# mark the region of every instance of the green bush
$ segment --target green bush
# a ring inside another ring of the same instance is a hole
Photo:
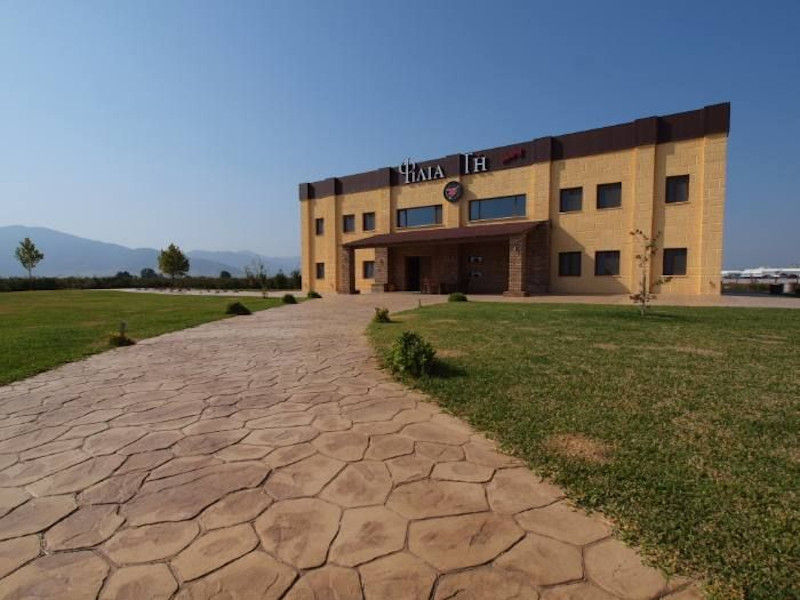
[[[375,307],[375,313],[373,317],[373,322],[380,323],[390,323],[391,321],[389,314],[389,309],[387,308]]]
[[[282,298],[282,302],[285,304],[297,304],[297,301],[294,295],[290,294],[285,294]]]
[[[250,315],[251,311],[244,305],[237,301],[229,303],[226,309],[226,314],[239,315]]]
[[[466,295],[460,292],[455,292],[450,294],[448,298],[448,302],[465,302],[468,300],[467,299]]]
[[[307,297],[309,299],[314,299],[323,298],[320,294],[313,290],[312,290],[308,292]]]
[[[116,332],[109,335],[109,345],[113,347],[121,347],[134,345],[135,341],[127,336],[123,333]]]
[[[390,349],[387,362],[391,370],[402,375],[406,374],[416,377],[430,374],[434,365],[435,351],[431,345],[420,336],[413,332],[405,331],[397,338]]]

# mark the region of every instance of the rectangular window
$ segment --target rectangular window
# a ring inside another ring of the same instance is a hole
[[[343,232],[347,233],[355,231],[355,215],[349,214],[351,215],[343,215]]]
[[[616,182],[618,183],[601,184],[597,186],[597,209],[601,209],[617,207],[621,206],[621,182]]]
[[[362,227],[363,231],[373,231],[375,228],[375,212],[367,212],[362,214]]]
[[[374,279],[374,261],[363,261],[362,265],[363,275],[363,279]]]
[[[315,229],[316,235],[323,235],[324,233],[324,218],[316,218],[315,221]]]
[[[428,225],[441,224],[442,220],[442,205],[434,205],[430,206],[402,209],[397,209],[397,227],[412,227]]]
[[[581,252],[564,252],[559,254],[559,276],[581,276]]]
[[[560,189],[560,212],[567,212],[580,211],[582,208],[582,187],[578,187],[574,188]]]
[[[687,257],[687,248],[674,248],[672,249],[664,249],[663,258],[663,275],[669,276],[678,275],[686,275]]]
[[[509,196],[469,201],[469,216],[470,220],[478,220],[493,219],[525,216],[526,208],[526,195]]]
[[[620,255],[620,251],[599,251],[595,253],[595,276],[619,275]]]
[[[687,202],[689,199],[689,175],[682,175],[678,176],[671,176],[666,178],[666,203],[676,203]]]
[[[316,279],[324,279],[325,277],[325,264],[323,263],[316,263]]]

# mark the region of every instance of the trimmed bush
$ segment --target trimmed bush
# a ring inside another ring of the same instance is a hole
[[[389,314],[389,309],[387,308],[375,307],[375,313],[373,317],[373,322],[380,323],[390,323],[391,321]]]
[[[407,374],[416,377],[430,374],[434,365],[435,352],[434,348],[420,336],[413,332],[405,331],[394,342],[391,348],[387,359],[388,365],[393,372],[403,375]]]
[[[251,311],[244,305],[237,301],[235,302],[229,303],[226,309],[226,314],[239,315],[250,315]]]
[[[465,302],[468,300],[465,294],[464,294],[460,292],[455,292],[450,294],[448,298],[448,302]]]
[[[309,299],[314,299],[323,298],[320,294],[313,290],[312,290],[308,292],[307,297]]]
[[[285,304],[297,304],[297,301],[294,295],[290,294],[285,294],[282,298],[282,302]]]
[[[118,332],[110,334],[109,339],[109,345],[113,347],[121,347],[134,345],[136,342],[123,333]]]

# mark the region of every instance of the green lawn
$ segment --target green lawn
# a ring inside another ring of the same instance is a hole
[[[471,302],[430,306],[393,316],[398,323],[370,326],[369,334],[382,352],[403,329],[419,332],[437,348],[440,363],[435,376],[411,382],[437,398],[442,405],[503,442],[504,446],[568,489],[570,496],[588,508],[601,510],[616,521],[623,537],[641,546],[647,555],[667,571],[698,575],[709,580],[709,597],[775,600],[800,596],[800,310],[659,307],[643,320],[632,306],[494,304]]]
[[[224,313],[227,304],[235,300],[230,297],[206,297],[102,291],[36,291],[0,294],[0,384],[5,384],[109,348],[108,335],[117,330],[120,320],[128,323],[128,335],[137,340],[227,317]],[[247,297],[238,299],[253,311],[269,308],[280,304],[282,300]]]

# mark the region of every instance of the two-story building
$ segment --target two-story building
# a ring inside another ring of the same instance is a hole
[[[518,295],[547,293],[620,294],[636,291],[641,275],[636,256],[642,252],[641,240],[630,233],[637,230],[658,241],[649,272],[650,281],[669,278],[654,289],[665,294],[719,294],[722,262],[727,140],[730,120],[730,104],[724,103],[676,114],[638,119],[632,122],[418,162],[407,159],[397,166],[300,185],[303,290],[346,293],[405,290],[439,293],[455,292]]]

